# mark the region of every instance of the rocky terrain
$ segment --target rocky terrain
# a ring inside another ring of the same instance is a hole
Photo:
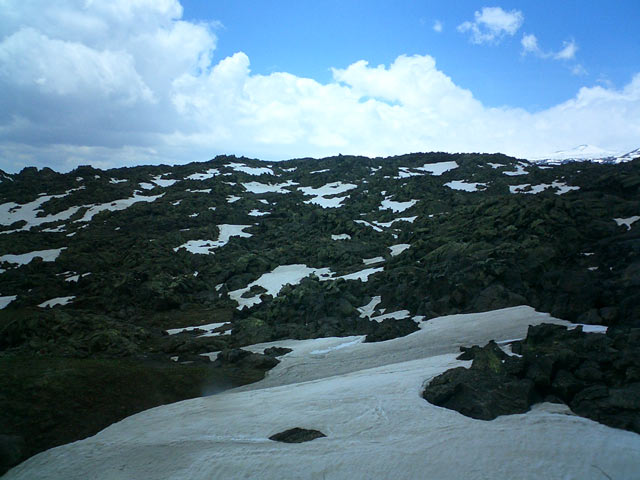
[[[28,168],[15,175],[0,173],[0,445],[6,467],[47,448],[89,436],[117,420],[153,406],[212,393],[262,378],[281,352],[242,353],[241,347],[276,340],[363,335],[367,342],[382,342],[418,331],[420,323],[435,317],[525,305],[575,323],[609,326],[602,348],[616,348],[625,359],[640,321],[640,159],[616,164],[585,162],[543,164],[497,155],[428,153],[385,158],[340,157],[269,162],[227,156],[181,166],[151,166],[105,170],[84,166],[66,174]],[[603,413],[582,413],[576,402],[582,390],[569,381],[567,391],[528,389],[520,411],[526,411],[535,399],[555,395],[581,415],[637,432],[636,423],[618,424]],[[606,389],[635,388],[633,373],[624,384],[601,382]],[[582,360],[560,367],[582,382],[576,371],[586,363]],[[519,367],[516,380],[537,382]],[[556,384],[557,369],[542,383]],[[597,367],[603,376],[610,375],[601,361]]]

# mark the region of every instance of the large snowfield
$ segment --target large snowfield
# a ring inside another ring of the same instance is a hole
[[[294,349],[260,382],[214,395],[154,408],[125,419],[90,438],[43,452],[10,471],[5,479],[237,479],[607,479],[637,479],[640,462],[640,435],[611,428],[573,414],[563,405],[539,404],[526,414],[504,416],[491,421],[474,420],[451,410],[434,406],[420,397],[424,385],[433,377],[454,366],[467,366],[471,363],[456,360],[461,345],[484,344],[491,339],[502,341],[526,336],[527,326],[544,322],[570,325],[524,306],[483,313],[442,317],[421,323],[421,329],[410,336],[379,343],[362,343],[363,337],[288,340],[249,347],[256,352],[272,344]],[[293,427],[321,430],[327,437],[300,444],[277,443],[267,437]]]

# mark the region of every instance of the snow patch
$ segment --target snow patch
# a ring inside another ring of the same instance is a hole
[[[331,239],[335,241],[340,240],[350,240],[352,237],[348,234],[341,234],[333,235],[332,233],[331,238]]]
[[[363,259],[363,263],[366,265],[370,265],[378,263],[383,262],[385,261],[384,257],[380,256],[376,257]]]
[[[142,196],[135,192],[132,198],[121,199],[106,203],[100,204],[96,204],[89,206],[88,210],[84,214],[82,218],[75,220],[75,222],[90,222],[94,216],[103,211],[120,211],[128,208],[136,203],[143,202],[148,203],[153,202],[164,195],[163,194],[152,196]]]
[[[242,231],[252,225],[235,225],[223,224],[218,226],[219,232],[219,236],[217,240],[191,240],[173,249],[175,253],[182,248],[193,254],[211,254],[214,250],[222,247],[227,244],[232,237],[238,237],[247,238],[252,236],[252,234]]]
[[[255,176],[266,175],[274,175],[274,171],[270,168],[262,167],[249,167],[244,164],[240,163],[230,163],[224,166],[234,169],[233,170]]]
[[[59,297],[48,300],[38,305],[39,307],[44,308],[51,308],[57,306],[64,306],[70,303],[76,296],[67,296],[65,297]]]
[[[61,252],[68,247],[62,247],[57,249],[53,249],[34,251],[28,253],[13,255],[15,254],[6,254],[0,257],[0,263],[5,262],[21,265],[25,265],[31,262],[35,258],[41,258],[43,262],[53,262],[57,259]]]
[[[276,297],[284,286],[288,284],[295,285],[299,284],[302,279],[312,274],[314,274],[321,278],[328,277],[332,275],[329,268],[316,268],[308,267],[303,264],[294,264],[276,267],[273,271],[264,274],[254,282],[250,283],[247,287],[229,292],[229,297],[238,303],[238,309],[241,310],[245,307],[250,307],[261,302],[259,294],[248,298],[243,298],[243,294],[249,291],[252,287],[257,286],[264,288],[266,290],[265,294]]]
[[[487,185],[486,183],[474,182],[467,182],[459,180],[456,180],[443,184],[451,189],[469,192],[475,192],[481,190],[486,189]]]
[[[378,210],[390,210],[395,213],[402,212],[414,206],[419,200],[412,200],[405,202],[399,202],[393,201],[389,199],[384,199],[381,203]]]
[[[412,246],[409,244],[397,244],[389,247],[388,247],[391,251],[391,256],[396,256],[400,254]]]
[[[265,184],[258,182],[254,182],[240,183],[248,192],[256,194],[271,193],[275,193],[284,194],[291,193],[291,191],[284,188],[296,185],[298,184],[290,180],[284,183],[276,184]]]
[[[441,162],[429,164],[425,164],[421,167],[418,167],[414,170],[418,170],[426,172],[434,176],[440,176],[444,173],[451,170],[458,168],[459,166],[456,161],[448,161],[444,162]]]
[[[3,309],[7,307],[12,301],[16,300],[17,296],[18,295],[12,295],[10,296],[0,296],[0,309]]]
[[[231,323],[229,322],[222,322],[220,323],[212,323],[204,325],[194,326],[172,329],[167,329],[166,331],[169,335],[173,335],[181,333],[186,332],[197,330],[201,330],[205,332],[197,337],[210,337],[229,334],[231,333],[231,329],[226,330],[222,331],[214,332],[214,330],[218,329],[223,326]]]
[[[640,216],[631,216],[633,217],[621,218],[615,218],[613,219],[619,227],[620,226],[624,225],[627,227],[627,231],[631,229],[631,225],[637,221],[640,220]]]
[[[210,179],[219,174],[221,172],[217,169],[213,168],[207,170],[203,173],[195,173],[190,175],[184,178],[186,179],[183,180],[188,180],[201,181]]]

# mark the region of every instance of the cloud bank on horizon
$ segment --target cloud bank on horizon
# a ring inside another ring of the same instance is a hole
[[[372,66],[365,60],[332,69],[332,80],[325,83],[283,72],[265,75],[252,73],[249,57],[241,51],[214,62],[217,40],[214,23],[184,21],[182,5],[176,0],[69,0],[20,3],[9,0],[1,0],[0,31],[0,168],[13,173],[28,165],[47,166],[65,172],[85,163],[102,168],[151,163],[181,163],[203,160],[225,153],[275,160],[298,157],[349,154],[384,156],[418,151],[497,152],[528,158],[586,143],[619,153],[636,148],[640,132],[640,73],[635,74],[623,88],[596,86],[582,87],[573,98],[541,111],[533,112],[513,107],[488,107],[437,67],[436,60],[428,55],[399,55],[391,64]],[[475,44],[494,44],[519,33],[524,21],[524,13],[492,7],[476,11],[473,19],[458,25],[456,30]],[[554,51],[542,50],[534,33],[524,33],[521,40],[522,54],[560,61],[574,58],[579,45],[571,39]],[[442,35],[443,23],[436,19],[433,28]],[[574,65],[575,73],[580,73],[581,65]]]

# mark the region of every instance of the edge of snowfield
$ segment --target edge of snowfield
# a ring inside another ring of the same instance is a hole
[[[485,344],[490,338],[498,341],[525,337],[528,325],[546,322],[569,324],[523,306],[482,313],[442,317],[423,323],[418,333],[381,343],[363,344],[360,337],[272,342],[295,349],[260,382],[214,395],[162,406],[131,416],[87,439],[42,452],[7,473],[5,479],[209,479],[213,478],[314,479],[428,478],[433,479],[529,478],[570,479],[633,478],[640,463],[640,435],[605,426],[573,414],[563,405],[539,404],[526,414],[503,416],[491,421],[474,420],[451,410],[434,406],[420,397],[424,384],[447,369],[471,363],[456,360],[459,345]],[[328,436],[301,444],[286,444],[268,440],[269,436],[293,427],[318,429]],[[252,346],[257,351],[270,344]]]

